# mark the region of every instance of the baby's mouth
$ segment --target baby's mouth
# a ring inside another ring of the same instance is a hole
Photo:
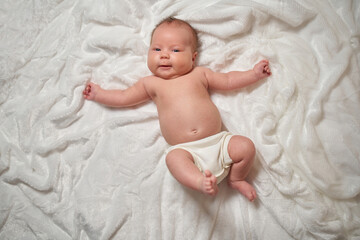
[[[167,69],[171,68],[171,65],[160,65],[159,67],[163,69]]]

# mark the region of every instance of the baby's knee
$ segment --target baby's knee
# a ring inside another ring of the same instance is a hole
[[[176,153],[174,153],[174,149],[173,151],[170,151],[166,156],[165,161],[168,167],[174,160],[175,162],[176,157]]]
[[[250,160],[254,157],[256,153],[256,149],[254,143],[249,138],[241,136],[233,136],[230,141],[228,148],[229,154],[232,159],[236,161],[237,160],[242,160],[245,158]]]
[[[256,149],[254,144],[251,139],[244,137],[244,139],[242,143],[242,145],[244,149],[244,151],[246,151],[249,157],[253,158],[254,157],[256,153]]]

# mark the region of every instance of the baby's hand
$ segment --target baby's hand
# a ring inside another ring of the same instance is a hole
[[[262,60],[254,66],[253,70],[258,78],[259,80],[269,76],[271,75],[271,71],[269,65],[269,61],[267,60]]]
[[[88,83],[83,92],[83,95],[85,99],[90,100],[94,100],[96,95],[98,92],[100,88],[100,86],[94,83],[90,82],[91,83]]]

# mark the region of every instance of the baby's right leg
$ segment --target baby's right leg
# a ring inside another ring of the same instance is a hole
[[[175,178],[182,184],[188,187],[212,196],[217,195],[218,189],[216,181],[216,177],[208,170],[206,170],[203,175],[194,163],[192,155],[188,151],[181,149],[175,149],[170,151],[166,157],[166,162],[169,170]]]

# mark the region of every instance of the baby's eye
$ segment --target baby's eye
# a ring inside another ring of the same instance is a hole
[[[161,51],[161,49],[160,48],[156,48],[153,50],[157,51]]]
[[[180,50],[176,49],[174,49],[173,52],[180,52]]]

